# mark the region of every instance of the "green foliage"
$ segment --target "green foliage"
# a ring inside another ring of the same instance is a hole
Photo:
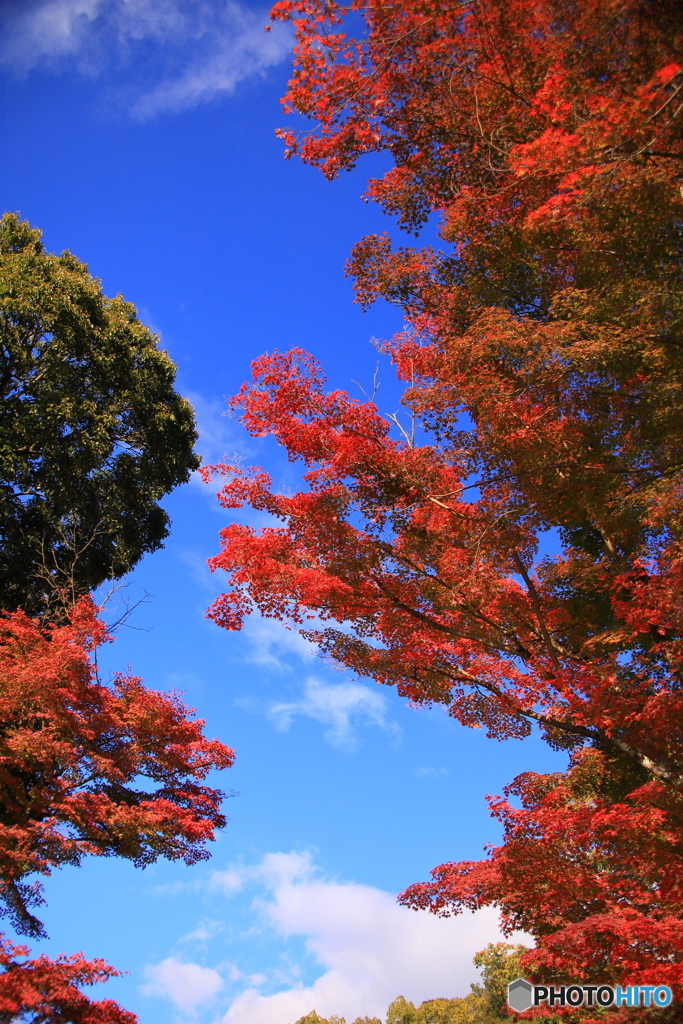
[[[485,997],[488,1012],[495,1016],[503,1013],[507,998],[507,987],[510,982],[526,975],[526,970],[520,965],[520,957],[529,949],[523,945],[512,946],[506,943],[490,943],[484,950],[477,953],[473,959],[474,965],[480,970],[484,984],[482,992]]]
[[[296,1024],[346,1024],[346,1018],[334,1015],[326,1019],[319,1016],[314,1009],[312,1011],[297,1021]],[[357,1018],[352,1024],[383,1024],[378,1018],[370,1018],[366,1016]]]
[[[387,1024],[470,1024],[487,1021],[487,1017],[482,1015],[485,1011],[485,1000],[480,994],[474,992],[462,998],[440,999],[428,1000],[416,1007],[401,996],[392,1002],[387,1011]]]
[[[40,232],[10,213],[0,219],[0,563],[0,609],[23,608],[31,614],[52,612],[107,580],[122,576],[147,552],[159,548],[168,531],[168,518],[158,500],[188,477],[199,461],[193,453],[196,434],[191,406],[174,391],[175,367],[154,336],[138,319],[135,308],[121,297],[107,298],[84,264],[66,250],[59,257],[45,251]]]

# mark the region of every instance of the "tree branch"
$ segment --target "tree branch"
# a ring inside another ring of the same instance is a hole
[[[561,665],[557,656],[555,645],[547,629],[544,618],[538,593],[535,586],[530,578],[518,553],[513,550],[512,557],[516,566],[526,585],[548,652],[556,670],[561,671]]]

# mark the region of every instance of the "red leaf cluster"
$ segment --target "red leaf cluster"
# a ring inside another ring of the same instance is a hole
[[[558,743],[561,735],[616,746],[670,782],[680,777],[666,764],[678,747],[682,706],[665,659],[679,660],[676,595],[681,559],[677,545],[660,549],[658,566],[642,567],[655,533],[653,514],[649,534],[633,533],[634,519],[613,499],[632,487],[630,478],[617,485],[603,465],[585,471],[606,481],[601,509],[598,494],[557,479],[552,423],[545,409],[526,411],[490,386],[483,386],[484,366],[467,386],[495,404],[495,416],[508,418],[488,429],[487,413],[468,403],[480,426],[458,464],[452,450],[391,439],[388,425],[371,403],[356,402],[341,392],[325,393],[319,371],[297,351],[256,361],[254,385],[245,386],[232,403],[244,409],[244,422],[253,434],[272,433],[293,457],[306,462],[308,491],[289,496],[272,493],[266,473],[211,466],[203,472],[229,475],[218,499],[231,509],[243,502],[283,520],[285,525],[258,530],[235,523],[222,532],[222,551],[209,563],[230,573],[232,590],[218,600],[210,615],[233,629],[251,609],[301,624],[314,615],[344,627],[309,632],[331,656],[357,672],[397,686],[412,701],[442,701],[463,725],[484,725],[493,736],[526,735],[529,721],[539,721]],[[568,547],[562,557],[547,562],[534,580],[526,568],[536,548],[539,531],[558,524],[569,530],[586,515],[585,501],[592,502],[592,520],[607,533],[593,557],[583,546]],[[435,384],[436,402],[425,384],[421,390],[422,411],[442,416],[440,385],[461,396],[470,377],[468,365],[459,357],[460,376],[443,374]],[[584,438],[563,416],[557,428],[568,472],[583,459]],[[515,469],[478,484],[479,497],[466,482],[472,461],[508,461]],[[577,604],[588,590],[594,603]],[[610,556],[616,542],[623,554]]]
[[[190,864],[209,856],[204,845],[225,822],[219,808],[224,794],[201,783],[210,771],[231,766],[234,755],[223,743],[203,737],[203,721],[195,719],[176,695],[151,691],[132,675],[116,675],[107,686],[99,680],[90,654],[107,636],[90,599],[81,599],[68,626],[46,628],[19,611],[0,621],[0,895],[14,926],[28,934],[40,934],[40,927],[26,907],[40,898],[39,891],[22,880],[34,873],[48,874],[53,866],[78,863],[85,854],[126,857],[141,867],[163,856]]]
[[[569,976],[590,983],[652,984],[652,978],[681,992],[683,988],[683,882],[680,866],[683,849],[683,798],[652,782],[637,786],[637,780],[597,750],[585,750],[574,757],[569,773],[543,776],[527,772],[506,789],[507,799],[489,799],[493,815],[503,824],[504,840],[500,847],[490,848],[486,861],[444,864],[432,871],[432,882],[413,885],[399,897],[404,904],[445,915],[494,903],[501,909],[505,929],[525,929],[537,937],[539,946],[524,957],[531,972],[553,980]]]
[[[681,156],[681,20],[677,4],[663,0],[593,0],[579,5],[562,0],[477,0],[449,5],[411,0],[399,5],[353,0],[349,5],[324,0],[274,4],[272,18],[292,21],[297,37],[294,72],[284,104],[316,121],[315,130],[301,134],[282,131],[288,150],[332,176],[352,166],[364,152],[388,150],[396,165],[381,179],[370,182],[369,195],[411,228],[420,224],[432,210],[443,211],[449,224],[457,225],[463,216],[488,230],[493,222],[531,222],[565,216],[597,177],[613,188],[647,160],[664,164]]]
[[[137,1017],[110,1000],[92,1001],[80,991],[80,986],[104,982],[120,973],[100,960],[88,961],[79,954],[67,957],[61,956],[54,960],[42,955],[34,960],[25,960],[29,950],[22,946],[16,946],[4,939],[0,939],[0,1023],[11,1024],[19,1020],[32,1024],[136,1024]]]

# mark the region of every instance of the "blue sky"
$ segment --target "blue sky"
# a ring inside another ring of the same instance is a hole
[[[144,560],[127,583],[127,599],[150,594],[102,657],[103,671],[130,667],[155,689],[180,688],[214,734],[237,749],[236,766],[219,782],[237,793],[227,804],[230,823],[213,848],[212,861],[190,868],[161,862],[143,872],[112,860],[92,860],[79,869],[65,869],[48,880],[44,951],[102,956],[128,975],[107,985],[107,993],[138,1013],[142,1024],[290,1024],[314,1007],[320,1014],[380,1014],[399,992],[414,1000],[464,994],[475,977],[470,956],[498,936],[495,913],[443,921],[397,908],[394,894],[445,860],[473,858],[500,835],[483,802],[524,769],[549,770],[559,760],[536,739],[498,744],[458,726],[438,710],[411,710],[392,691],[325,669],[302,639],[273,622],[251,620],[241,634],[227,634],[204,618],[222,583],[205,568],[227,514],[218,508],[212,489],[195,480],[166,499],[174,527],[165,549]],[[400,325],[399,312],[384,305],[362,314],[342,270],[351,246],[364,234],[393,226],[361,198],[365,178],[385,165],[379,156],[331,184],[311,169],[284,159],[273,129],[285,123],[278,101],[287,80],[290,38],[282,26],[266,35],[267,8],[222,0],[6,0],[0,8],[0,98],[4,149],[0,172],[2,205],[41,227],[49,250],[70,249],[88,264],[108,294],[124,293],[178,363],[178,387],[196,407],[201,434],[199,450],[208,462],[233,455],[266,466],[281,486],[296,487],[297,471],[271,443],[246,438],[237,422],[224,416],[225,400],[248,375],[250,360],[266,350],[303,346],[322,360],[332,386],[354,389],[353,379],[370,385],[378,356],[369,338],[390,336]],[[383,412],[395,412],[399,393],[385,365],[378,400]]]

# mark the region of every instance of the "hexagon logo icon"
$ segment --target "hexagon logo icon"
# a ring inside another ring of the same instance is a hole
[[[509,1007],[516,1012],[523,1012],[531,1007],[533,1003],[532,993],[533,993],[532,985],[526,980],[521,977],[508,984],[508,989],[507,1002]]]

